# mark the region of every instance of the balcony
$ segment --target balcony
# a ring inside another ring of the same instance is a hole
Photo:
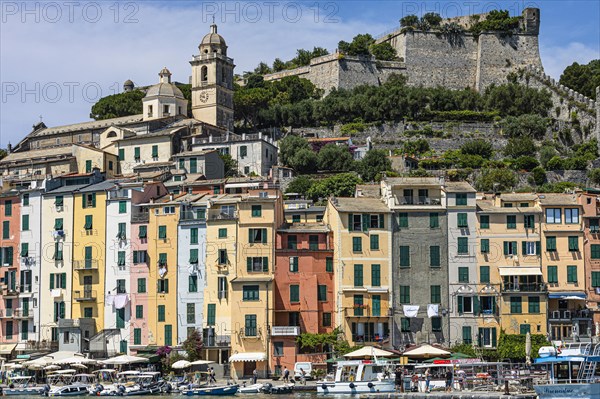
[[[298,326],[272,326],[271,336],[299,336],[300,334],[300,327]]]
[[[506,293],[519,292],[547,292],[547,283],[530,283],[526,284],[514,283],[504,283],[502,286],[502,292]]]
[[[30,311],[30,309],[15,309],[13,312],[13,317],[19,319],[24,319],[33,318],[33,312]]]
[[[185,211],[180,213],[180,221],[183,222],[205,222],[206,220],[206,215],[205,213],[201,213],[189,211]]]
[[[221,210],[209,210],[208,213],[208,219],[211,220],[235,220],[239,217],[237,211],[231,212],[221,212]]]
[[[370,306],[366,305],[356,305],[355,307],[345,308],[345,317],[355,318],[358,317],[377,317],[388,318],[388,308],[374,309]]]
[[[21,284],[19,287],[19,292],[22,293],[31,293],[32,291],[32,285],[30,284]]]
[[[35,258],[31,257],[21,257],[21,266],[22,268],[26,268],[31,267],[35,265]]]
[[[18,291],[18,286],[15,285],[11,287],[3,286],[1,292],[3,297],[6,298],[13,298],[18,297],[19,292]]]
[[[553,322],[562,321],[570,321],[574,319],[591,319],[592,315],[590,311],[583,309],[584,310],[572,309],[569,310],[565,309],[560,310],[554,310],[549,312],[548,317],[549,321]]]
[[[353,334],[352,336],[352,340],[356,343],[366,344],[369,343],[376,343],[382,344],[383,340],[389,338],[386,336],[381,336],[378,334],[363,334],[361,335],[357,334]]]
[[[395,201],[397,206],[439,206],[443,203],[441,197],[436,197],[414,196],[398,196]]]
[[[78,271],[97,271],[98,269],[98,260],[92,259],[87,259],[85,260],[81,260],[73,261],[73,270]]]
[[[0,318],[12,318],[14,313],[14,309],[10,308],[8,308],[6,309],[0,310]]]
[[[134,223],[145,223],[149,222],[149,213],[145,212],[142,213],[134,214],[133,214],[131,218],[131,222]]]
[[[82,291],[74,291],[73,294],[73,299],[79,302],[90,301],[95,301],[97,297],[97,290],[86,289]]]

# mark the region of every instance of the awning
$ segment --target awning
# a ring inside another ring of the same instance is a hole
[[[566,298],[569,297],[576,297],[579,299],[586,299],[586,294],[582,292],[552,292],[548,294],[548,297],[552,299],[576,299],[574,298]]]
[[[256,187],[260,187],[260,185],[265,183],[264,181],[260,181],[261,182],[236,183],[226,184],[225,185],[225,189],[233,188],[237,188]]]
[[[139,357],[148,359],[149,363],[158,363],[160,360],[160,356],[155,353],[141,353],[138,351],[139,352],[135,355]]]
[[[0,354],[11,354],[17,344],[0,344]]]
[[[229,362],[238,362],[261,361],[266,361],[266,354],[261,352],[250,352],[246,353],[238,353],[233,355],[229,358]]]
[[[517,276],[542,275],[541,268],[537,267],[500,267],[499,270],[500,276]]]

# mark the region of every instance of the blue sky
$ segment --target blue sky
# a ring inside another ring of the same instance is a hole
[[[351,40],[355,34],[366,32],[377,35],[397,27],[399,18],[410,13],[438,12],[444,17],[480,12],[496,8],[508,9],[513,14],[519,14],[524,7],[533,6],[541,9],[540,51],[546,72],[557,78],[565,67],[575,61],[585,63],[600,57],[600,1],[472,1],[319,1],[297,2],[261,1],[236,2],[232,1],[178,2],[145,1],[141,2],[23,2],[0,1],[0,147],[5,147],[8,142],[15,144],[31,130],[31,126],[42,118],[48,126],[53,126],[88,121],[91,107],[99,97],[122,91],[122,81],[132,79],[138,86],[158,82],[158,70],[167,65],[176,81],[187,82],[191,70],[188,62],[211,23],[213,14],[229,46],[229,55],[235,59],[237,73],[252,69],[260,61],[272,62],[276,56],[285,60],[293,57],[296,49],[320,46],[333,51],[339,40]]]

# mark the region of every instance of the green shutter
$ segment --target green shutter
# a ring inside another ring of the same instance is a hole
[[[196,292],[198,291],[197,280],[197,276],[195,275],[190,275],[188,281],[188,291],[191,292]]]
[[[489,239],[481,239],[481,253],[488,253],[490,252]]]
[[[10,221],[3,221],[3,231],[2,235],[3,239],[10,239]]]
[[[556,237],[550,236],[552,237],[546,237],[546,250],[549,251],[556,251]]]
[[[331,257],[326,257],[326,272],[333,272],[333,258]]]
[[[483,229],[489,229],[489,215],[481,215],[480,218],[480,228]]]
[[[161,239],[166,239],[167,237],[167,230],[166,226],[159,226],[159,231],[158,238]]]
[[[439,267],[441,266],[440,259],[440,247],[438,246],[430,246],[430,267]]]
[[[348,214],[348,231],[353,231],[353,214]]]
[[[507,219],[506,225],[507,229],[516,229],[516,215],[507,215]]]
[[[91,215],[85,215],[85,220],[84,229],[88,230],[92,229],[93,225],[93,216]]]
[[[373,250],[379,250],[379,235],[371,235],[370,238],[370,249]]]
[[[190,257],[189,262],[192,264],[196,264],[199,262],[198,255],[198,249],[190,249]]]
[[[510,248],[509,250],[509,248],[510,242],[506,241],[503,242],[504,250],[504,254],[505,256],[509,255]]]
[[[461,296],[457,296],[457,307],[458,313],[460,316],[463,312],[463,297]]]
[[[408,246],[400,246],[400,267],[410,267],[410,247]]]
[[[490,270],[489,266],[480,266],[480,282],[483,283],[489,283],[490,281]]]
[[[438,213],[430,213],[430,228],[438,228],[439,226],[439,217]]]
[[[208,304],[207,307],[207,325],[209,326],[213,326],[215,325],[216,313],[216,304]]]
[[[22,243],[21,246],[21,251],[20,256],[23,257],[28,257],[28,252],[29,244],[27,243]]]
[[[377,317],[381,316],[381,296],[379,295],[373,295],[372,298],[372,316]]]
[[[385,223],[385,215],[383,214],[379,214],[378,217],[378,226],[380,229],[384,229]]]
[[[141,345],[141,328],[134,328],[134,345]]]
[[[51,273],[49,276],[50,278],[50,282],[49,287],[50,285],[50,290],[53,290],[55,287],[55,274]]]
[[[526,241],[522,241],[522,255],[527,255],[527,243]]]
[[[157,158],[158,156],[158,145],[153,145],[152,148],[152,156],[153,158]]]
[[[267,242],[267,229],[265,228],[263,228],[261,233],[262,241],[263,244],[266,244]]]
[[[263,257],[263,262],[262,266],[263,268],[263,272],[268,272],[269,270],[269,268],[268,257]]]
[[[398,215],[398,219],[399,227],[402,228],[408,228],[409,226],[408,217],[408,213],[399,213]]]
[[[252,272],[252,261],[253,261],[252,257],[247,257],[247,272]]]
[[[191,228],[190,231],[190,244],[198,244],[198,228]]]
[[[165,305],[158,305],[158,322],[164,322],[165,320]]]
[[[300,293],[299,289],[299,285],[290,285],[290,302],[294,302],[293,303],[299,302]]]
[[[170,325],[165,325],[164,328],[164,332],[165,340],[164,344],[167,346],[171,346],[172,344],[172,326]]]
[[[143,225],[144,226],[139,226],[139,231],[138,236],[140,239],[147,238],[147,226]]]
[[[354,286],[357,287],[362,287],[363,285],[363,265],[361,264],[354,264]]]
[[[468,213],[458,213],[457,216],[457,227],[460,228],[464,228],[468,227],[467,214]]]
[[[493,347],[497,347],[497,343],[496,328],[491,328],[492,348]]]
[[[579,251],[578,238],[577,236],[569,236],[568,239],[568,247],[569,251],[574,252],[575,252]]]
[[[381,284],[381,268],[379,264],[372,264],[371,269],[371,286],[375,287],[379,287]]]
[[[127,202],[125,201],[119,201],[119,213],[126,213],[127,211]]]
[[[22,228],[20,228],[24,231],[26,231],[30,229],[29,222],[29,215],[22,215]]]
[[[141,158],[140,153],[140,148],[138,147],[134,147],[134,158],[135,160],[139,160]]]

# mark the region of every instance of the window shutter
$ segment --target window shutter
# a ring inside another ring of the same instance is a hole
[[[86,208],[86,195],[84,194],[82,194],[82,207],[85,208]]]
[[[496,328],[492,328],[491,330],[492,346],[492,347],[496,347],[497,345]]]
[[[6,258],[5,263],[12,265],[13,263],[13,247],[7,247],[6,250]]]
[[[133,263],[135,264],[139,263],[139,252],[137,251],[133,251]]]
[[[496,298],[494,297],[492,297],[492,310],[494,315],[498,315],[498,312],[496,306]]]
[[[536,249],[536,255],[540,255],[541,251],[541,241],[536,241],[535,246],[536,246],[535,251]]]
[[[525,255],[527,254],[527,243],[526,241],[522,241],[522,254]]]
[[[384,219],[385,221],[385,216],[384,214],[380,214],[379,217],[379,228],[382,229],[384,228],[385,224]]]
[[[267,243],[267,229],[265,228],[262,229],[262,235],[261,233],[262,238],[262,242],[263,244]]]
[[[482,347],[483,339],[483,330],[482,328],[478,328],[478,336],[477,343],[479,347]]]
[[[252,271],[252,259],[253,258],[249,257],[247,259],[247,271],[250,272]]]
[[[473,309],[474,315],[479,315],[480,309],[480,304],[479,297],[475,296],[471,299],[473,299]]]
[[[51,290],[54,289],[54,283],[55,279],[54,274],[50,274],[50,288]]]
[[[96,193],[92,193],[92,207],[96,207]]]
[[[168,279],[164,279],[164,292],[167,293],[169,292],[169,281]]]
[[[263,272],[268,272],[269,270],[268,261],[268,257],[263,257]]]
[[[65,317],[65,302],[63,301],[64,302],[60,302],[59,307],[59,317],[60,319],[64,319]]]
[[[505,256],[509,254],[509,242],[505,241],[504,242],[504,254]]]
[[[362,230],[364,231],[368,231],[369,226],[370,216],[369,214],[363,214],[362,217]]]
[[[457,296],[457,303],[458,313],[461,314],[463,313],[463,297],[461,296]]]
[[[352,225],[353,223],[353,214],[348,214],[348,230],[351,231],[352,231],[353,227]]]
[[[61,273],[61,286],[60,288],[66,289],[66,281],[67,273]]]

